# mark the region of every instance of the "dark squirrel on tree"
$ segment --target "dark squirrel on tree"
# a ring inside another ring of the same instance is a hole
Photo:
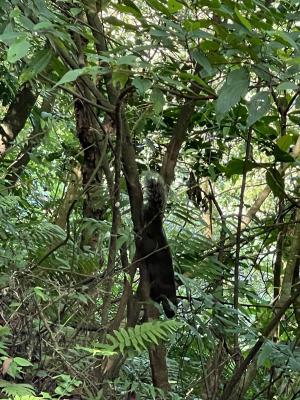
[[[170,301],[177,307],[176,288],[171,252],[163,228],[163,216],[166,204],[166,189],[162,178],[158,174],[145,176],[145,201],[143,213],[144,219],[144,226],[141,243],[141,253],[148,271],[150,284],[150,296],[152,300],[158,303],[162,303],[163,308],[165,313],[168,318],[172,318],[176,314],[170,305]]]

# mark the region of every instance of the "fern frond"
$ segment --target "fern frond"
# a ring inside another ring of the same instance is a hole
[[[23,398],[28,396],[31,397],[35,394],[33,386],[29,384],[25,384],[9,382],[4,380],[0,380],[0,392],[4,393],[8,396],[14,398],[18,396],[19,397],[23,399]]]
[[[124,354],[130,350],[134,350],[140,353],[145,350],[151,345],[157,345],[161,341],[167,341],[170,335],[177,331],[180,325],[177,321],[171,320],[165,321],[152,321],[144,323],[141,325],[136,325],[135,327],[123,328],[114,331],[114,335],[108,334],[106,338],[111,343],[105,344],[100,343],[97,348],[91,349],[84,349],[94,354],[108,355],[115,354],[115,352],[120,352]],[[109,350],[112,354],[107,354]]]

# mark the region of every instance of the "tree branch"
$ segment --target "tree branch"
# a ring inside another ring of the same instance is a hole
[[[34,94],[32,88],[29,84],[25,84],[18,92],[9,107],[7,112],[0,125],[0,156],[1,158],[4,154],[12,144],[13,140],[16,138],[19,133],[23,128],[28,118],[35,103],[37,98],[37,94]]]

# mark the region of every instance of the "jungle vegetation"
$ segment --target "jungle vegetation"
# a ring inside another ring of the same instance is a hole
[[[51,399],[168,399],[207,400],[300,399],[300,157],[300,0],[165,0],[0,0],[0,363],[0,398],[16,400]],[[164,180],[168,197],[163,224],[172,255],[177,285],[178,307],[174,318],[167,319],[160,305],[149,298],[149,277],[137,250],[143,229],[143,181],[149,171]]]

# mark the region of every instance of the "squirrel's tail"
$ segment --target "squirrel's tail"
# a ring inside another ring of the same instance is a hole
[[[157,174],[150,174],[145,176],[145,184],[144,188],[145,194],[144,217],[145,223],[150,222],[157,218],[162,219],[166,204],[166,190],[164,182],[161,176]]]

